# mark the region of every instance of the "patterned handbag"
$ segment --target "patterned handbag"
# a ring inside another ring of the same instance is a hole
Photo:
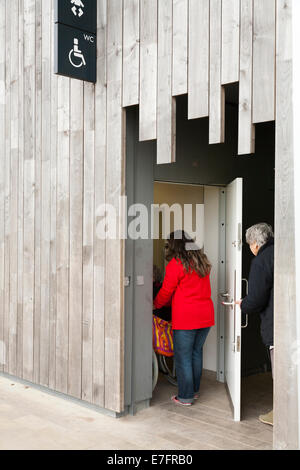
[[[153,315],[153,348],[156,353],[169,357],[171,357],[174,355],[173,348],[173,332],[171,323],[159,318],[155,315]]]

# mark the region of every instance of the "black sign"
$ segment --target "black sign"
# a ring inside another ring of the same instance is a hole
[[[55,24],[55,73],[78,79],[95,83],[96,81],[96,63],[97,45],[96,36],[88,32],[83,31],[60,24]]]
[[[96,34],[97,30],[97,0],[55,0],[55,22],[63,24],[86,31]]]

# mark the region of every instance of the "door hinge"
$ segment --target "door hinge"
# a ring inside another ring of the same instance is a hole
[[[128,287],[130,286],[131,278],[130,276],[126,276],[125,278],[124,276],[124,287]]]
[[[239,352],[240,352],[241,346],[241,337],[239,336],[237,337],[236,346],[236,351]]]

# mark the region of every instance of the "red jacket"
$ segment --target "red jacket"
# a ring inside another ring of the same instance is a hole
[[[158,309],[166,305],[172,298],[172,325],[174,330],[189,330],[210,327],[214,325],[214,306],[211,297],[210,277],[208,275],[202,279],[195,271],[187,273],[184,269],[181,261],[174,258],[167,265],[165,278],[162,286],[154,301],[154,306]]]

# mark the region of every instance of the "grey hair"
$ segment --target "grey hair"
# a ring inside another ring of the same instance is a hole
[[[246,242],[250,245],[254,244],[252,243],[257,243],[257,244],[260,248],[268,242],[270,238],[272,238],[274,235],[272,227],[268,224],[264,223],[261,223],[254,225],[247,230],[246,233]]]

